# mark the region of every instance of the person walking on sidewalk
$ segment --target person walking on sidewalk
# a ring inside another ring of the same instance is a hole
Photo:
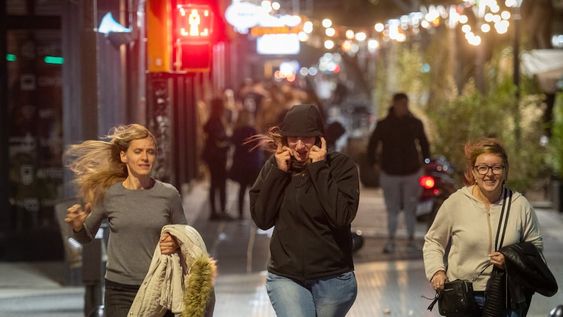
[[[161,254],[170,254],[177,252],[178,246],[175,240],[168,234],[160,235],[162,227],[169,224],[187,224],[179,192],[171,185],[157,180],[151,177],[157,153],[155,136],[146,128],[138,123],[114,128],[111,134],[107,136],[108,141],[96,140],[89,140],[79,144],[71,145],[66,154],[71,160],[69,166],[74,173],[80,196],[85,204],[75,204],[68,209],[65,221],[71,225],[76,239],[83,244],[93,240],[103,220],[107,219],[110,229],[107,250],[107,265],[105,277],[105,317],[126,317],[137,292],[147,273],[151,262],[155,246],[160,245]]]
[[[423,123],[410,112],[408,106],[409,100],[407,95],[401,92],[394,95],[392,99],[392,104],[386,117],[378,122],[370,138],[367,151],[368,162],[371,166],[378,163],[380,171],[380,184],[382,188],[388,217],[388,240],[383,248],[383,253],[392,253],[395,249],[395,239],[400,209],[404,212],[409,242],[408,246],[412,249],[416,248],[414,237],[416,218],[416,209],[421,190],[417,180],[422,174],[422,167],[425,160],[430,158],[429,142],[424,131]]]
[[[224,101],[220,98],[215,98],[211,100],[209,117],[203,128],[207,136],[204,146],[202,157],[208,167],[210,176],[209,202],[211,211],[210,220],[214,221],[221,220],[232,220],[226,211],[226,203],[227,199],[226,195],[227,163],[227,156],[229,148],[228,138],[224,122]],[[217,208],[216,203],[217,193],[219,197],[219,209]]]
[[[252,149],[252,145],[247,142],[247,139],[257,134],[256,130],[253,126],[253,114],[245,109],[239,112],[236,124],[231,138],[231,142],[235,147],[232,161],[232,165],[229,172],[229,177],[239,184],[238,199],[239,220],[244,218],[244,202],[247,190],[256,180],[262,164],[262,151]]]
[[[265,230],[274,227],[270,247],[271,256],[266,285],[269,298],[278,317],[344,317],[355,301],[357,288],[352,255],[351,224],[356,215],[359,202],[359,181],[356,164],[349,157],[337,152],[327,153],[327,146],[323,134],[323,123],[318,109],[313,105],[296,105],[289,110],[279,127],[272,128],[267,135],[261,136],[262,145],[269,146],[274,155],[267,160],[250,192],[250,207],[252,217],[258,228]]]
[[[425,273],[433,288],[437,290],[443,289],[446,281],[453,281],[457,279],[472,281],[477,310],[467,316],[481,316],[485,301],[484,292],[494,267],[505,270],[505,257],[501,252],[495,251],[495,238],[501,217],[501,211],[503,207],[503,193],[509,190],[504,186],[508,176],[509,164],[506,152],[497,140],[486,138],[465,145],[466,168],[465,175],[466,186],[460,189],[444,201],[426,235],[423,250]],[[505,204],[510,211],[504,235],[504,246],[526,241],[531,243],[541,252],[543,245],[538,220],[534,211],[527,199],[519,193],[513,192],[509,202]],[[528,307],[521,307],[521,309],[511,310],[504,316],[513,317],[524,317]],[[451,245],[447,257],[447,269],[444,259],[447,245]]]

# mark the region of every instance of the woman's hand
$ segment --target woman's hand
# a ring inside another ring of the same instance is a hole
[[[179,247],[177,243],[173,237],[168,233],[165,233],[161,235],[159,243],[161,254],[166,255],[168,255],[174,253],[178,248]]]
[[[310,159],[312,163],[324,160],[326,158],[327,150],[326,141],[323,136],[322,138],[321,136],[321,145],[320,149],[316,144],[312,146],[309,152],[309,159]]]
[[[505,265],[505,259],[503,254],[499,252],[494,252],[489,254],[490,262],[492,264],[496,267],[500,269],[504,269]]]
[[[290,157],[290,150],[287,146],[283,146],[279,143],[275,154],[275,156],[276,162],[279,169],[285,172],[288,172],[289,168],[288,161],[289,163]]]
[[[441,290],[444,288],[444,285],[447,280],[447,277],[445,271],[441,270],[439,271],[437,271],[433,276],[431,280],[431,284],[432,286],[436,291]]]
[[[76,232],[80,231],[83,227],[85,220],[91,211],[91,203],[86,203],[83,209],[80,204],[75,204],[67,209],[67,213],[64,221],[71,225],[72,229]]]

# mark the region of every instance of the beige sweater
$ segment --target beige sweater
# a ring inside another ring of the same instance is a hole
[[[489,210],[471,194],[471,185],[460,189],[454,193],[443,203],[438,212],[436,218],[426,235],[423,250],[424,263],[427,280],[430,280],[437,271],[447,269],[448,280],[465,279],[473,282],[474,291],[484,291],[492,269],[491,265],[479,276],[480,272],[489,264],[488,254],[494,251],[495,239],[499,221],[502,204],[502,200],[491,205]],[[519,193],[514,191],[503,246],[525,241],[532,242],[540,251],[544,248],[536,214],[527,199]],[[445,263],[444,257],[448,243],[452,243]]]
[[[204,241],[195,229],[187,225],[167,225],[162,228],[162,233],[168,233],[175,238],[180,248],[179,252],[168,255],[161,255],[159,245],[156,246],[149,270],[136,296],[128,314],[132,317],[162,317],[169,309],[175,314],[185,314],[186,305],[201,305],[205,315],[213,315],[214,294],[198,298],[209,298],[207,303],[187,303],[184,298],[189,276],[193,273],[191,269],[194,262],[202,258],[209,258]],[[210,258],[208,264],[214,268],[214,263]],[[205,279],[210,277],[204,277],[199,280]],[[208,281],[210,285],[213,281]]]

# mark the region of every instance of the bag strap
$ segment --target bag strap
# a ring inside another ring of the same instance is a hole
[[[501,214],[499,220],[495,241],[495,251],[499,251],[502,248],[506,231],[508,219],[510,211],[511,203],[513,192],[507,188],[503,188],[503,202],[501,210]],[[498,240],[500,235],[500,241]],[[504,226],[503,224],[504,221]],[[502,235],[501,233],[502,230]]]
[[[440,297],[440,295],[437,291],[436,294],[429,306],[427,308],[428,311],[432,311],[433,308],[439,299]],[[429,297],[428,299],[430,299]]]
[[[503,201],[501,209],[501,214],[499,220],[499,222],[495,239],[495,252],[501,249],[503,244],[506,231],[509,214],[513,192],[509,189],[505,187],[503,189]],[[482,270],[471,282],[475,282],[484,272],[488,267],[493,264],[489,263]],[[499,241],[499,235],[500,237],[500,244]],[[502,225],[504,221],[504,226]],[[502,234],[500,233],[502,229]]]

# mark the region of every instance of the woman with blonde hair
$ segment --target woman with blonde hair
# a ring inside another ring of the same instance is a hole
[[[66,154],[70,160],[69,167],[75,176],[75,181],[84,204],[75,204],[68,209],[65,221],[71,225],[76,239],[83,244],[93,240],[103,220],[107,219],[110,231],[107,252],[107,264],[105,278],[105,315],[109,317],[126,316],[138,290],[149,269],[155,246],[159,245],[162,254],[171,254],[178,251],[178,243],[168,234],[160,234],[163,226],[170,224],[186,224],[181,197],[176,188],[169,184],[157,180],[151,177],[157,153],[155,138],[147,128],[138,124],[116,126],[107,137],[107,141],[99,140],[88,140],[79,144],[71,145]]]

